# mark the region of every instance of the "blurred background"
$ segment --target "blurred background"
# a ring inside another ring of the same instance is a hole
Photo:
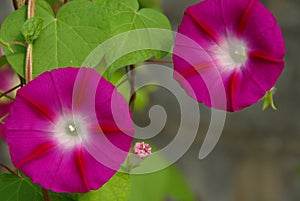
[[[270,108],[263,112],[261,102],[242,111],[227,114],[226,123],[221,139],[212,153],[203,160],[198,159],[198,154],[210,122],[210,110],[199,104],[201,111],[200,127],[197,138],[189,150],[175,165],[184,177],[197,200],[208,201],[295,201],[300,200],[300,174],[299,170],[300,164],[300,109],[298,105],[300,101],[300,59],[300,0],[260,0],[275,15],[284,35],[287,52],[285,68],[276,86],[275,103],[279,110],[274,111]],[[146,109],[135,113],[134,118],[137,125],[144,126],[149,123],[148,110],[152,105],[160,104],[164,107],[168,115],[167,124],[158,136],[154,137],[151,141],[157,148],[161,148],[168,144],[175,137],[180,121],[180,110],[177,100],[170,92],[162,88],[153,92],[150,96],[150,102]],[[177,1],[171,0],[141,0],[144,6],[151,5],[163,11],[169,18],[175,32],[182,18],[185,8],[200,1],[194,0],[181,0]],[[0,22],[13,10],[9,0],[0,0]],[[1,158],[7,150],[6,146],[1,144]],[[182,201],[178,198],[168,198],[167,200]]]

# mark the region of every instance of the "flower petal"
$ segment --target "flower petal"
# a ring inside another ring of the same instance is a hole
[[[247,7],[243,14],[242,18],[239,23],[240,23],[237,32],[242,35],[249,34],[253,35],[262,33],[269,29],[274,27],[275,25],[276,27],[276,20],[272,13],[261,3],[257,0],[249,0],[247,3]]]
[[[192,21],[191,25],[196,26],[202,34],[207,36],[217,44],[221,41],[219,41],[222,37],[222,36],[226,35],[226,30],[222,15],[220,4],[220,0],[211,0],[209,1],[203,1],[201,5],[199,4],[198,4],[191,6],[186,10],[185,15],[190,17],[188,18]],[[185,25],[185,22],[181,24]],[[181,30],[184,27],[180,27]]]

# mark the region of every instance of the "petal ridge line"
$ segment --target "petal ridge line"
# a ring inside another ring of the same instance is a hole
[[[237,35],[240,36],[243,32],[244,29],[246,25],[247,20],[251,10],[252,10],[253,7],[257,0],[250,0],[250,1],[243,15],[239,24],[238,30],[237,31]]]
[[[271,57],[265,54],[253,51],[248,53],[249,57],[256,59],[259,59],[275,63],[284,63],[284,60],[283,59],[279,59]]]
[[[118,132],[119,131],[124,133],[125,132],[133,132],[134,130],[133,128],[131,129],[120,128],[116,126],[108,126],[96,125],[98,126],[93,126],[91,129],[94,131],[98,131],[96,132],[100,131],[105,134],[110,133]]]
[[[30,161],[31,161],[41,156],[45,153],[52,148],[56,146],[56,144],[50,143],[45,143],[40,146],[32,153],[28,156],[24,158],[21,162],[16,165],[17,170],[18,169]]]
[[[54,115],[48,110],[43,106],[37,103],[33,100],[22,93],[17,94],[24,100],[35,108],[47,118],[54,124]]]
[[[228,38],[229,34],[227,29],[227,25],[226,24],[224,15],[223,8],[222,0],[219,0],[220,10],[223,24],[224,24],[225,33],[226,35],[225,34],[226,38]]]
[[[194,20],[207,35],[217,44],[218,44],[218,40],[216,35],[208,26],[203,24],[200,20],[195,17],[189,9],[189,8],[184,12],[187,14]]]
[[[62,101],[58,94],[58,92],[56,84],[54,80],[54,78],[52,74],[52,72],[49,72],[51,80],[53,84],[53,86],[57,96],[61,109],[62,114],[64,114]]]
[[[78,91],[79,92],[76,92],[74,107],[73,109],[76,108],[78,108],[82,103],[84,99],[85,91],[87,88],[89,73],[87,69],[85,68],[81,68],[80,70],[82,71],[78,71],[77,75],[83,71],[83,77],[81,81],[80,79],[80,86],[78,90],[78,88],[76,89],[75,88],[73,89]],[[75,93],[74,91],[73,93]]]
[[[233,73],[231,77],[230,85],[229,90],[230,100],[229,102],[230,106],[228,107],[231,107],[233,112],[235,112],[236,111],[234,101],[235,103],[234,93],[236,89],[237,80],[238,74],[238,70],[236,69]]]
[[[82,149],[81,146],[76,152],[76,163],[78,167],[82,178],[86,189],[88,191],[90,191],[90,188],[88,184],[86,172],[86,168],[84,164]]]
[[[253,81],[254,81],[256,85],[260,87],[261,90],[265,91],[265,90],[258,81],[259,80],[256,80],[255,76],[252,74],[248,68],[245,68],[242,70],[246,71],[247,71],[247,72],[251,77]]]
[[[62,152],[60,156],[60,159],[54,174],[53,173],[53,177],[51,181],[50,183],[49,181],[51,188],[53,188],[54,182],[58,171],[64,158],[64,156],[65,152]]]
[[[191,66],[191,68],[180,73],[178,73],[182,75],[180,76],[187,77],[193,74],[200,73],[198,72],[204,70],[208,68],[212,65],[213,65],[213,62],[205,62],[207,63],[202,63],[195,66]]]

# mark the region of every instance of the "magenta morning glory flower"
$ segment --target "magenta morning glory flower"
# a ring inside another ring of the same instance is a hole
[[[185,12],[181,25],[179,27],[179,33],[195,41],[201,49],[193,49],[183,42],[180,36],[176,38],[174,52],[186,52],[187,59],[178,56],[174,53],[174,68],[182,77],[174,75],[174,77],[190,95],[199,102],[203,103],[210,107],[231,111],[235,111],[240,110],[255,103],[263,97],[267,91],[271,89],[275,84],[284,67],[284,60],[285,50],[284,43],[281,31],[273,15],[258,0],[207,0],[189,7]],[[225,104],[218,103],[218,101],[212,102],[211,94],[222,94],[220,85],[224,87],[227,100]],[[183,78],[190,84],[195,95],[184,85]],[[192,62],[188,62],[185,60],[191,60]],[[205,80],[211,80],[206,83]],[[218,73],[219,77],[214,74]]]
[[[18,91],[15,102],[11,108],[7,123],[7,140],[13,164],[28,176],[36,183],[55,192],[85,192],[99,188],[112,177],[124,161],[131,146],[133,131],[132,122],[128,106],[124,98],[116,91],[114,86],[100,76],[95,70],[88,68],[70,68],[58,69],[43,73]],[[110,148],[111,144],[115,149]]]

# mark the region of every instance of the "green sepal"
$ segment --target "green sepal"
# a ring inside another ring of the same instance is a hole
[[[275,93],[276,88],[274,87],[272,88],[268,91],[267,92],[263,98],[263,111],[267,109],[270,105],[273,110],[277,110],[276,105],[275,107],[273,96]]]
[[[31,43],[38,38],[42,30],[43,26],[43,22],[42,18],[37,17],[33,17],[25,21],[25,22],[22,28],[22,33],[27,43]]]

